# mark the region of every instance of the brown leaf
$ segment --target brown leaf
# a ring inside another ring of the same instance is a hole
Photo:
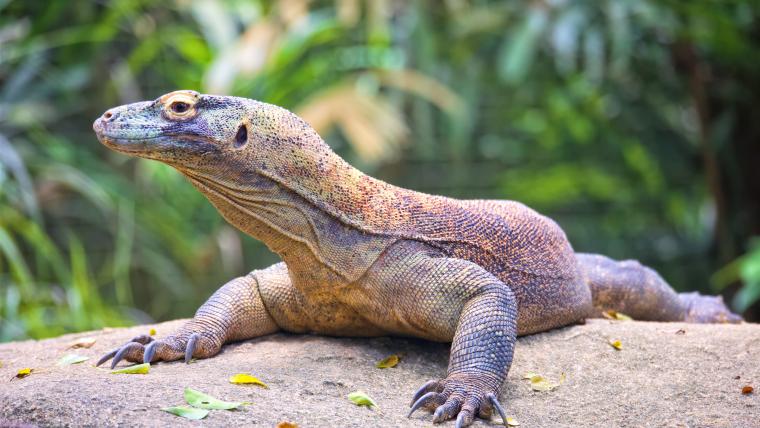
[[[292,422],[286,421],[281,421],[283,422],[279,422],[276,426],[276,428],[298,428],[298,425]]]
[[[682,329],[680,329],[674,334],[681,335],[682,335],[686,334],[686,330]]]
[[[83,337],[74,341],[69,344],[68,348],[74,348],[72,349],[81,348],[88,348],[92,347],[95,343],[96,339],[92,337]]]
[[[746,395],[751,394],[753,393],[754,389],[753,387],[749,385],[745,385],[741,390],[742,394]]]

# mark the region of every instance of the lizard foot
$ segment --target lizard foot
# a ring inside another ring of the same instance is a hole
[[[688,293],[679,293],[681,300],[686,304],[687,309],[684,321],[694,323],[740,323],[743,321],[742,317],[732,312],[724,303],[722,296],[712,296],[702,295],[697,292],[692,292]]]
[[[156,340],[147,335],[137,336],[126,344],[104,355],[95,365],[98,366],[113,358],[111,365],[112,369],[122,360],[138,363],[164,361],[174,361],[183,357],[187,364],[193,357],[202,358],[210,357],[218,353],[221,348],[222,341],[207,333],[184,332],[161,339]]]
[[[437,381],[431,380],[421,387],[414,395],[408,417],[421,407],[430,410],[435,409],[433,415],[433,423],[439,423],[456,417],[456,428],[466,427],[472,423],[476,415],[482,418],[489,418],[495,408],[504,422],[506,419],[506,415],[497,398],[498,386],[494,387],[490,379],[471,374],[464,375],[450,375],[445,379]]]

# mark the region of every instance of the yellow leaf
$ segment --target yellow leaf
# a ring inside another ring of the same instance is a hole
[[[541,375],[537,374],[533,372],[529,372],[524,375],[524,379],[530,380],[531,388],[535,391],[550,391],[558,387],[564,381],[565,377],[564,372],[560,378],[559,383],[555,383],[545,378]]]
[[[385,358],[377,363],[375,367],[383,369],[386,368],[390,368],[394,367],[398,364],[399,360],[399,356],[394,354]]]
[[[348,394],[347,398],[358,406],[377,407],[377,405],[372,398],[365,393],[361,391],[357,391]]]
[[[157,333],[155,329],[156,328],[151,328],[149,331],[149,335],[151,336],[155,336]]]
[[[517,420],[511,417],[507,417],[506,424],[507,426],[512,427],[519,426],[520,424]]]
[[[603,316],[608,319],[622,321],[632,321],[633,319],[629,316],[625,314],[612,310],[607,310],[602,313]]]
[[[78,339],[75,341],[70,343],[68,347],[76,349],[77,348],[88,348],[92,347],[95,343],[96,339],[92,337],[85,337]]]
[[[145,363],[136,365],[117,370],[112,370],[111,373],[114,374],[148,374],[150,367],[150,363]]]
[[[616,340],[608,342],[610,345],[617,350],[622,350],[622,344],[620,340]]]
[[[19,370],[18,371],[15,377],[21,379],[19,378],[23,378],[31,374],[33,370],[32,368],[23,368]]]
[[[279,422],[276,426],[276,428],[298,428],[298,425],[294,423],[287,421],[281,421],[283,422]]]
[[[235,374],[229,378],[229,382],[233,384],[252,384],[261,386],[268,389],[268,386],[260,380],[252,375],[246,374],[240,373],[242,374]]]

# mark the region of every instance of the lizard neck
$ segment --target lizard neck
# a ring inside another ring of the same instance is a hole
[[[207,198],[217,209],[227,221],[245,233],[261,241],[284,260],[293,274],[305,278],[301,283],[318,284],[336,283],[341,278],[349,282],[361,276],[392,239],[367,234],[342,222],[277,181],[253,172],[246,172],[244,168],[231,167],[226,170],[222,179],[195,171],[178,168]]]

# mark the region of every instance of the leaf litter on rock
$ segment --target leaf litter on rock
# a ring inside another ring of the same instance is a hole
[[[366,393],[362,391],[356,391],[348,394],[347,397],[348,399],[358,406],[365,406],[371,408],[378,407],[375,401]]]
[[[138,364],[121,369],[111,371],[111,374],[148,374],[150,369],[150,363],[145,363],[141,364]]]
[[[90,348],[96,343],[96,339],[93,337],[82,337],[68,344],[68,349],[86,348]]]
[[[174,406],[172,407],[161,408],[161,410],[175,415],[183,417],[187,419],[195,420],[199,420],[205,418],[209,414],[209,410],[198,408],[186,406]]]
[[[624,321],[631,321],[634,319],[633,318],[623,313],[612,310],[607,310],[602,313],[602,315],[606,318],[611,320]]]
[[[524,374],[523,379],[526,379],[530,381],[530,385],[532,390],[542,392],[546,391],[550,391],[557,388],[565,381],[566,377],[565,372],[561,373],[558,383],[553,382],[541,375],[534,372],[528,372]]]
[[[376,367],[382,369],[395,367],[399,362],[400,361],[400,357],[398,355],[394,354],[383,359],[376,363]]]
[[[84,356],[78,355],[69,353],[71,354],[67,354],[58,360],[57,365],[60,366],[65,366],[69,365],[78,364],[88,360],[90,358]]]
[[[236,384],[248,384],[257,385],[262,387],[268,389],[268,386],[258,378],[249,374],[241,373],[233,375],[229,379],[229,383]]]
[[[202,392],[189,388],[185,388],[184,393],[184,397],[187,403],[194,407],[205,409],[218,410],[230,410],[238,408],[247,403],[241,402],[231,402],[223,401]]]

